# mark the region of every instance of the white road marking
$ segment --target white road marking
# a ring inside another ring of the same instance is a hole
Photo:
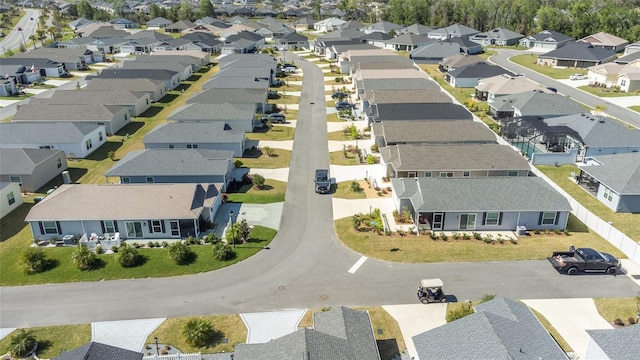
[[[348,272],[352,274],[354,274],[364,262],[368,259],[366,256],[362,256],[349,270]]]

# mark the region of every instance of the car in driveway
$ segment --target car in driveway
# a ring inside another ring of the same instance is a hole
[[[284,114],[276,113],[272,113],[262,117],[262,121],[265,122],[271,120],[272,123],[284,123],[286,120],[286,118]]]
[[[344,92],[335,92],[331,95],[332,99],[342,99],[348,97],[348,94]]]
[[[583,74],[572,74],[569,79],[572,80],[583,80],[588,78],[587,75]]]
[[[350,103],[343,101],[341,101],[336,103],[335,107],[337,110],[350,109],[352,108],[352,105]]]

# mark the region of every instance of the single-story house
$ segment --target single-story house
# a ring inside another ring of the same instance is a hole
[[[451,103],[443,103],[417,103],[405,104],[399,103],[377,104],[371,105],[367,114],[368,122],[408,120],[470,120],[473,118],[471,113],[464,107],[460,105]]]
[[[427,44],[419,47],[411,51],[409,57],[417,63],[433,64],[438,63],[444,59],[451,56],[460,54],[460,46],[456,43],[438,41],[433,43]]]
[[[410,145],[397,145],[384,147],[379,149],[381,156],[381,163],[386,169],[386,176],[398,178],[431,177],[483,177],[506,176],[530,176],[530,166],[527,160],[516,151],[509,146],[496,144],[468,144],[462,145],[458,144],[434,145],[412,144]]]
[[[437,89],[438,85],[435,81],[425,78],[401,78],[397,79],[393,78],[381,78],[377,79],[367,79],[357,82],[356,87],[358,96],[363,93],[373,89],[391,90],[400,89]]]
[[[508,74],[501,74],[496,76],[480,79],[475,87],[475,97],[477,100],[484,101],[491,100],[498,96],[509,95],[536,90],[547,91],[547,89],[541,85],[523,76],[515,76]]]
[[[117,19],[112,19],[108,22],[115,28],[113,29],[130,29],[139,28],[140,26],[139,24],[130,20],[123,18],[115,18]]]
[[[427,34],[428,38],[432,39],[441,40],[445,40],[457,37],[458,38],[468,38],[471,36],[480,32],[478,30],[456,23],[443,28],[434,29]]]
[[[568,360],[569,358],[526,304],[506,298],[500,297],[475,306],[475,313],[427,331],[412,337],[419,359],[523,359],[532,358],[550,360]]]
[[[435,177],[399,178],[392,178],[393,198],[397,211],[408,209],[418,229],[423,228],[436,231],[476,231],[480,230],[503,231],[513,231],[522,226],[528,229],[538,229],[561,230],[566,228],[571,207],[567,199],[542,179],[537,177],[514,176],[507,177],[449,178]]]
[[[201,51],[211,54],[219,54],[224,43],[215,35],[200,31],[196,31],[198,32],[189,33],[182,35],[182,38],[188,40],[192,42],[193,46],[197,46]]]
[[[59,187],[32,208],[24,220],[29,224],[34,240],[43,240],[73,235],[101,234],[107,237],[118,233],[120,239],[157,239],[197,237],[203,229],[207,229],[213,221],[222,201],[219,190],[215,184],[128,184],[124,185],[90,184],[66,184]]]
[[[248,103],[252,102],[255,103],[255,109],[256,113],[264,114],[271,110],[273,105],[267,103],[268,99],[268,93],[266,90],[258,89],[237,89],[229,88],[225,89],[217,88],[209,88],[194,95],[185,101],[188,104],[196,103],[203,104],[213,104],[230,103],[238,101],[240,99],[244,102]]]
[[[297,32],[292,32],[280,38],[275,38],[275,45],[278,49],[283,50],[290,50],[305,49],[309,48],[309,44],[308,39],[306,36],[296,33]]]
[[[640,351],[640,344],[637,340],[640,336],[640,325],[636,324],[621,328],[609,329],[603,329],[585,330],[589,337],[585,356],[585,360],[633,360]]]
[[[626,65],[621,69],[618,77],[617,84],[622,91],[628,92],[632,92],[640,90],[640,59],[632,61]]]
[[[181,51],[190,50],[194,49],[192,41],[181,37],[180,38],[164,40],[159,44],[153,46],[152,50],[153,52],[164,51]]]
[[[429,26],[424,25],[417,23],[413,24],[403,28],[398,31],[398,34],[405,34],[410,33],[419,35],[423,36],[427,36],[429,32],[430,32],[436,29],[436,28]]]
[[[392,35],[382,32],[373,32],[368,34],[364,34],[359,38],[362,42],[367,44],[372,45],[378,48],[384,48],[385,44],[388,40],[393,39]]]
[[[138,91],[145,92],[149,95],[152,102],[156,102],[162,99],[167,93],[167,84],[165,81],[161,80],[145,78],[115,78],[111,79],[109,78],[87,77],[87,86],[83,89],[88,90],[102,90],[127,89],[133,91]]]
[[[227,150],[233,152],[233,157],[242,157],[245,149],[245,140],[244,131],[236,131],[231,129],[227,124],[220,122],[170,122],[159,125],[150,131],[144,138],[143,142],[146,149],[187,149],[185,148],[212,150]]]
[[[99,360],[104,359],[135,360],[142,360],[144,355],[143,353],[129,350],[93,341],[70,351],[64,351],[58,356],[52,359],[55,360],[68,360],[91,359]]]
[[[484,46],[510,46],[517,45],[520,39],[524,38],[524,35],[520,34],[508,29],[504,28],[496,28],[489,31],[475,34],[470,36],[469,39],[470,40]]]
[[[604,32],[600,32],[590,35],[589,35],[577,41],[590,43],[592,46],[606,49],[611,50],[617,53],[623,51],[629,43],[629,41],[618,37],[614,35]]]
[[[361,95],[361,97],[364,103],[363,107],[367,107],[371,104],[400,103],[452,103],[452,98],[443,91],[432,89],[418,89],[414,90],[400,89],[395,90],[373,89]]]
[[[625,56],[629,55],[633,53],[640,52],[640,41],[634,43],[632,43],[626,46],[624,51],[623,56]]]
[[[519,45],[539,51],[548,51],[560,48],[573,39],[568,36],[558,32],[550,30],[544,30],[539,33],[524,38],[519,41]]]
[[[476,55],[471,55],[458,53],[444,58],[439,62],[439,72],[445,73],[453,69],[462,67],[476,63],[485,61],[482,58]]]
[[[89,64],[106,60],[104,52],[96,52],[89,50],[84,46],[73,49],[41,47],[31,51],[14,55],[13,57],[17,59],[24,59],[27,63],[31,63],[33,59],[43,59],[50,60],[64,64],[65,69],[69,71],[74,70],[87,70]]]
[[[188,20],[180,20],[170,25],[168,25],[164,27],[164,31],[168,33],[179,33],[185,30],[195,27],[197,25],[192,22]]]
[[[604,155],[587,158],[585,165],[579,166],[581,172],[576,178],[576,182],[581,185],[601,202],[615,212],[621,212],[640,213],[640,152],[634,152],[611,155]]]
[[[207,104],[193,103],[185,105],[179,108],[167,117],[168,120],[182,122],[220,122],[228,124],[232,129],[237,131],[252,132],[254,128],[263,126],[261,119],[256,119],[255,103],[228,103]]]
[[[453,88],[472,88],[478,85],[478,82],[483,79],[509,73],[504,68],[484,62],[479,62],[461,67],[457,67],[448,71],[444,78]]]
[[[28,84],[41,81],[43,76],[52,77],[61,77],[68,73],[63,63],[48,59],[26,59],[10,57],[8,58],[3,58],[0,68],[7,74],[16,78],[17,83],[22,84]]]
[[[379,147],[390,146],[401,144],[456,144],[460,145],[467,144],[495,144],[497,140],[496,134],[490,130],[483,124],[479,122],[464,120],[442,121],[428,121],[400,120],[398,121],[386,121],[372,124],[372,137]]]
[[[142,91],[135,91],[122,88],[107,90],[89,90],[85,89],[77,90],[55,90],[51,97],[45,98],[33,99],[31,103],[36,104],[38,103],[46,105],[71,105],[92,104],[115,105],[127,107],[131,116],[135,117],[139,116],[151,107],[151,97],[149,93]]]
[[[346,21],[335,17],[331,17],[314,23],[313,26],[314,30],[318,32],[329,32],[340,29],[341,27]]]
[[[119,69],[126,70],[165,70],[179,73],[179,81],[184,81],[190,78],[194,71],[191,64],[186,63],[175,60],[165,59],[156,61],[145,59],[131,61],[124,61],[122,67]],[[147,57],[151,58],[152,56]]]
[[[101,70],[100,74],[95,76],[97,78],[107,78],[111,79],[118,78],[131,79],[146,78],[156,80],[161,80],[165,82],[168,90],[174,90],[180,83],[180,72],[161,69],[124,69],[116,68],[118,69],[109,68]]]
[[[386,21],[381,21],[370,25],[362,27],[359,30],[366,34],[370,34],[375,32],[379,32],[388,34],[392,35],[402,29],[404,26],[400,25]]]
[[[173,22],[170,20],[163,17],[158,17],[151,19],[145,24],[147,25],[147,29],[163,29],[172,24]]]
[[[313,29],[314,28],[315,20],[309,17],[304,17],[302,18],[297,20],[292,24],[296,30],[301,30],[301,31]]]
[[[465,37],[461,38],[462,37],[453,37],[446,40],[442,40],[445,42],[454,43],[459,45],[461,53],[469,55],[473,55],[483,53],[483,47],[479,44],[472,41]]]
[[[64,151],[52,149],[10,149],[2,148],[0,151],[0,182],[8,182],[19,183],[23,192],[34,192],[36,191],[67,169],[67,160]]]
[[[411,51],[417,48],[436,42],[435,40],[427,38],[426,36],[417,35],[417,34],[408,33],[406,34],[400,35],[391,39],[384,41],[384,47],[390,49],[398,51]]]
[[[203,85],[203,89],[217,88],[218,89],[254,89],[261,90],[266,92],[271,85],[271,81],[267,79],[259,78],[249,75],[243,75],[241,71],[232,69],[229,75],[235,74],[236,76],[215,76],[208,81]]]
[[[0,206],[0,218],[3,218],[24,203],[22,196],[22,190],[20,187],[20,183],[16,182],[0,182],[0,202],[3,206]]]
[[[544,54],[539,54],[537,61],[538,65],[557,67],[585,68],[596,65],[612,61],[618,57],[614,51],[599,47],[595,47],[589,43],[583,42],[568,42],[563,47],[552,50]]]
[[[584,112],[584,108],[579,104],[571,99],[562,95],[555,93],[551,93],[539,90],[531,90],[533,91],[524,92],[511,95],[498,96],[489,101],[489,114],[496,119],[515,117],[523,117],[530,116],[548,118],[574,114],[579,114]]]
[[[317,312],[313,314],[313,328],[304,328],[265,343],[245,344],[236,344],[233,360],[247,360],[262,359],[266,360],[279,359],[294,359],[302,357],[309,359],[331,359],[335,360],[354,359],[380,360],[380,355],[368,311],[353,310],[342,306],[323,312]]]
[[[89,104],[49,104],[45,106],[36,103],[22,105],[16,112],[11,122],[29,122],[33,123],[54,122],[78,122],[91,123],[99,125],[104,125],[107,135],[112,135],[129,123],[131,120],[128,107],[119,105]]]
[[[597,85],[603,85],[609,88],[617,85],[618,76],[625,65],[620,63],[612,62],[601,64],[588,67],[588,71],[587,75],[591,83]]]
[[[8,123],[0,123],[0,148],[56,149],[64,151],[69,158],[84,158],[95,151],[106,142],[106,131],[105,126],[92,123],[60,122],[33,123],[25,122],[10,122]]]

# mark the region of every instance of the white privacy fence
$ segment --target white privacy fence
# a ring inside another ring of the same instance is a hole
[[[573,198],[560,187],[548,178],[540,171],[536,168],[532,167],[534,173],[546,181],[560,193],[567,198],[571,206],[573,214],[581,221],[592,230],[622,251],[626,256],[636,264],[640,265],[640,243],[633,240],[617,229],[611,224],[601,219],[586,208]]]

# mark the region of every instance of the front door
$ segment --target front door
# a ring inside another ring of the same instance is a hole
[[[434,213],[433,216],[432,226],[432,230],[442,230],[443,226],[443,217],[444,219],[443,213]]]
[[[140,222],[125,222],[126,229],[127,233],[127,238],[142,238],[143,236],[142,227],[142,223]]]
[[[475,228],[476,214],[461,214],[460,217],[459,229],[462,230],[474,230]]]

